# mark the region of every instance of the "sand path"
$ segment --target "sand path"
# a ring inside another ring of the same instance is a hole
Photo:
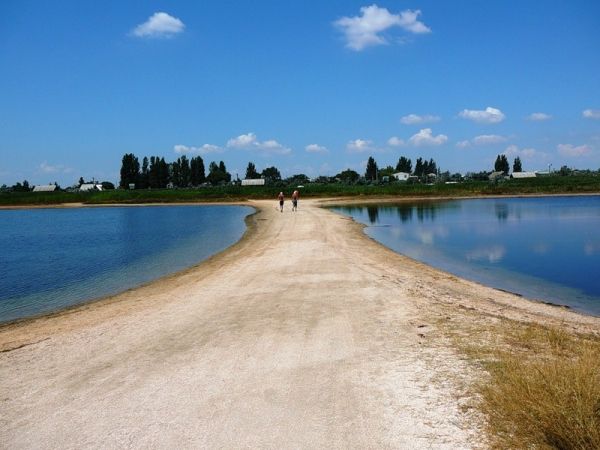
[[[503,298],[485,307],[511,311],[512,296],[445,275],[394,253],[365,237],[356,223],[303,200],[297,213],[276,211],[274,202],[254,202],[260,212],[252,217],[249,236],[224,253],[187,272],[73,311],[0,329],[0,446],[4,448],[158,447],[181,448],[316,448],[472,448],[483,443],[474,417],[464,414],[462,388],[470,379],[473,371],[457,356],[430,322],[436,304],[487,301],[492,292]]]

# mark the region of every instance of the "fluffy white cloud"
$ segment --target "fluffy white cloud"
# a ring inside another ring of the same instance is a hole
[[[600,119],[600,110],[589,109],[585,109],[587,110],[582,111],[582,115],[584,118],[591,119]]]
[[[133,30],[132,35],[139,37],[169,37],[184,31],[185,25],[181,20],[170,15],[164,12],[156,12],[145,22],[139,25]]]
[[[60,164],[56,165],[53,165],[49,164],[45,161],[39,165],[39,171],[46,174],[50,174],[65,173],[65,174],[73,172],[73,169]]]
[[[373,146],[372,141],[368,140],[356,139],[347,143],[346,148],[349,152],[355,153],[359,153],[377,150]]]
[[[346,46],[352,50],[359,51],[369,46],[386,44],[387,40],[380,34],[393,27],[397,26],[408,32],[418,34],[429,33],[431,30],[417,19],[422,12],[418,10],[407,10],[403,11],[399,14],[392,14],[385,8],[381,8],[374,4],[369,6],[360,7],[360,16],[348,17],[343,17],[334,22],[334,25],[343,32],[346,38]]]
[[[305,151],[311,153],[328,153],[328,149],[326,147],[318,145],[319,144],[310,144],[305,147]]]
[[[248,134],[243,134],[236,137],[228,140],[227,147],[234,148],[247,148],[252,145],[256,143],[257,139],[255,133],[246,133]]]
[[[419,147],[420,146],[436,146],[444,144],[449,138],[445,135],[441,134],[437,136],[433,136],[432,131],[430,128],[421,129],[421,130],[410,138],[409,141],[412,145]]]
[[[189,146],[179,144],[174,146],[174,152],[178,154],[188,154],[193,153],[203,155],[213,153],[220,153],[224,150],[220,147],[215,145],[209,144],[205,144],[199,147]]]
[[[469,140],[464,140],[456,143],[456,147],[459,148],[466,148],[470,147],[471,144]]]
[[[472,139],[473,146],[474,145],[491,145],[501,143],[506,141],[507,139],[506,137],[498,135],[480,135]]]
[[[403,140],[395,136],[394,136],[389,139],[388,138],[387,144],[390,146],[395,147],[399,147],[404,145],[405,143]]]
[[[559,144],[557,147],[559,153],[564,156],[577,157],[588,155],[592,150],[589,145],[585,145],[575,146],[571,144]]]
[[[266,154],[275,154],[286,155],[291,153],[291,149],[284,146],[275,140],[259,141],[254,133],[247,133],[228,140],[227,145],[228,148],[246,149],[253,150],[257,150],[261,153]]]
[[[460,117],[471,120],[475,122],[480,123],[493,124],[501,122],[505,119],[505,115],[498,109],[492,107],[488,107],[484,110],[471,110],[465,109],[459,113]]]
[[[521,149],[515,145],[510,145],[505,149],[504,154],[508,157],[519,157],[523,159],[530,159],[542,160],[546,159],[548,155],[545,152],[539,151],[533,148],[527,148]]]
[[[440,120],[440,116],[429,115],[425,115],[421,116],[416,114],[410,114],[399,119],[402,124],[409,125],[429,123],[436,122]]]
[[[540,112],[530,114],[527,118],[527,120],[534,121],[545,121],[549,120],[553,117],[552,116],[548,114]]]

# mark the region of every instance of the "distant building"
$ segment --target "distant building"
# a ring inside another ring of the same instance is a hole
[[[264,186],[265,184],[265,180],[264,178],[262,179],[245,179],[241,181],[241,185],[244,186]]]
[[[488,178],[490,181],[494,181],[502,179],[504,179],[505,175],[503,171],[496,171],[489,174]]]
[[[95,190],[102,191],[103,189],[102,185],[99,183],[84,183],[79,187],[79,191],[82,192],[92,191]]]
[[[530,178],[534,178],[536,177],[536,173],[534,172],[514,172],[511,174],[511,178],[517,179]]]
[[[51,184],[47,185],[38,185],[34,186],[33,191],[34,192],[53,192],[57,190],[58,190],[58,186],[54,184]]]
[[[410,175],[409,173],[402,172],[398,172],[391,175],[395,178],[397,179],[395,180],[402,181],[406,181],[409,179]]]

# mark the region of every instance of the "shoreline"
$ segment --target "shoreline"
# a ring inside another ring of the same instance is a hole
[[[442,442],[449,448],[478,448],[486,445],[482,419],[475,410],[463,407],[473,399],[468,387],[482,376],[480,367],[469,363],[454,346],[443,327],[448,323],[456,333],[469,328],[474,322],[495,323],[507,319],[525,323],[559,326],[567,332],[600,334],[600,319],[531,301],[451,275],[400,255],[364,234],[363,225],[322,208],[318,200],[302,200],[297,213],[275,211],[273,200],[248,202],[257,212],[247,217],[248,229],[240,241],[199,265],[165,279],[75,309],[0,328],[0,396],[3,400],[0,440],[13,448],[84,447],[89,445],[151,447],[276,447],[288,442],[301,447],[430,447]]]
[[[246,230],[240,239],[228,247],[198,263],[176,272],[168,274],[112,295],[98,297],[52,311],[31,316],[0,322],[0,353],[14,350],[6,345],[2,338],[3,333],[11,330],[31,327],[37,329],[49,326],[57,330],[65,328],[62,324],[53,327],[47,323],[54,321],[60,322],[74,315],[80,316],[85,314],[98,315],[97,319],[108,320],[115,315],[110,311],[103,309],[113,306],[120,311],[129,308],[127,302],[137,302],[136,298],[140,297],[157,288],[165,289],[173,285],[178,285],[182,279],[192,275],[198,275],[197,271],[202,269],[205,265],[210,268],[214,263],[225,257],[231,252],[236,251],[238,246],[242,246],[247,240],[251,239],[256,230],[256,217],[261,211],[255,206],[248,202],[238,203],[222,203],[226,206],[247,206],[253,208],[254,212],[247,215],[244,220],[246,226]],[[94,321],[85,320],[81,326],[88,325]],[[140,204],[128,206],[154,206]],[[76,206],[79,207],[87,207],[88,205]],[[182,204],[178,206],[188,206]]]
[[[4,347],[1,337],[5,329],[15,327],[27,327],[29,323],[42,322],[98,308],[115,303],[126,301],[126,297],[135,296],[138,290],[152,289],[154,287],[166,287],[170,282],[178,285],[178,278],[188,275],[195,275],[205,265],[209,266],[215,261],[225,257],[232,250],[252,238],[256,231],[258,216],[262,211],[255,202],[270,202],[269,200],[242,201],[156,203],[114,204],[91,204],[77,203],[71,204],[4,207],[0,206],[0,210],[5,209],[44,209],[116,207],[136,207],[201,206],[249,206],[256,210],[245,218],[246,230],[238,241],[220,252],[198,263],[179,271],[163,276],[114,294],[91,299],[53,311],[32,316],[15,319],[0,323],[0,353],[7,351]],[[480,196],[390,198],[386,197],[366,198],[348,198],[344,197],[322,198],[310,198],[302,201],[310,201],[321,207],[327,208],[335,206],[354,205],[365,205],[371,203],[405,203],[427,201],[505,198],[582,197],[600,195],[593,193],[575,193],[571,194],[539,194]],[[570,312],[579,316],[596,318],[600,320],[600,316],[579,311],[569,306],[542,299],[530,298],[523,294],[485,284],[478,281],[464,278],[397,252],[387,247],[363,232],[368,226],[349,218],[360,230],[361,236],[390,252],[445,275],[469,283],[474,283],[484,288],[513,296],[522,301]]]

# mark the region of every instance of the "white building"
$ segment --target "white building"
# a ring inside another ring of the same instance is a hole
[[[245,179],[241,181],[241,185],[244,186],[264,186],[265,184],[265,179]]]
[[[395,180],[402,181],[406,181],[409,179],[410,175],[409,173],[402,172],[398,172],[391,175],[395,178],[397,179]]]
[[[79,191],[84,192],[95,190],[102,191],[103,189],[101,184],[88,183],[84,183],[79,187]]]
[[[34,186],[33,191],[34,192],[53,192],[57,190],[57,186],[54,184],[50,184],[48,185],[38,185]]]
[[[536,177],[536,173],[534,172],[513,172],[511,176],[511,178],[517,179],[530,178],[534,178]]]

